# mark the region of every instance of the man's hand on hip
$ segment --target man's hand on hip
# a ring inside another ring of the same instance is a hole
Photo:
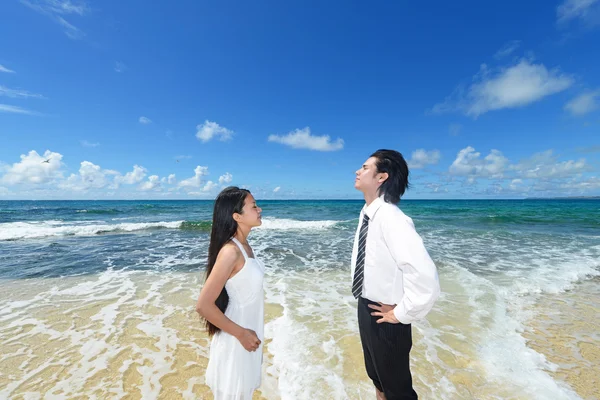
[[[371,316],[381,317],[375,322],[380,323],[386,323],[397,324],[400,322],[396,318],[393,311],[396,305],[390,305],[379,303],[379,305],[374,304],[370,304],[367,306],[377,312],[371,312]]]

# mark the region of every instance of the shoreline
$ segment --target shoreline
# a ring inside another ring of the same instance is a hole
[[[168,276],[125,271],[45,280],[19,280],[6,289],[12,305],[0,314],[3,358],[0,364],[0,395],[16,379],[17,384],[6,393],[9,397],[20,398],[27,393],[73,396],[94,395],[101,397],[110,394],[129,398],[213,398],[204,382],[204,373],[208,360],[209,340],[192,306],[201,278],[197,272],[179,273]],[[330,388],[333,398],[357,398],[369,395],[371,387],[364,368],[359,338],[355,327],[353,302],[338,298],[346,291],[337,289],[317,303],[310,293],[325,293],[330,283],[338,288],[345,276],[344,270],[320,275],[329,284],[311,288],[312,276],[296,272],[284,278],[286,285],[279,287],[278,278],[271,277],[267,283],[269,290],[265,304],[265,337],[262,387],[254,395],[253,400],[286,398],[304,388],[305,396],[291,398],[308,398],[323,388]],[[464,287],[451,287],[461,281],[457,276],[443,283],[449,292],[427,320],[414,326],[411,359],[415,389],[425,398],[430,398],[445,385],[454,387],[443,398],[455,399],[500,396],[509,399],[531,398],[519,394],[518,385],[508,386],[489,373],[488,362],[479,356],[478,327],[467,320],[457,325],[457,321],[476,312],[476,308],[448,313],[461,298],[468,295]],[[594,334],[586,336],[588,343],[578,347],[584,361],[578,368],[576,353],[559,353],[560,348],[568,348],[572,338],[594,329],[600,297],[594,286],[596,279],[576,284],[573,290],[548,296],[532,306],[536,314],[544,315],[562,304],[560,316],[549,320],[541,317],[528,321],[522,334],[529,347],[558,368],[539,370],[551,375],[559,386],[566,384],[582,398],[598,395],[595,385],[600,356]],[[319,310],[321,305],[332,312],[335,322],[325,318],[315,319],[313,311]],[[579,303],[574,322],[570,306]],[[309,376],[295,375],[312,368]],[[293,294],[289,293],[287,284],[296,288]],[[343,379],[332,387],[331,379]],[[589,304],[581,304],[580,299],[588,299]],[[305,343],[296,342],[300,338],[307,338]],[[452,328],[439,329],[452,323]],[[40,298],[31,290],[42,293]]]

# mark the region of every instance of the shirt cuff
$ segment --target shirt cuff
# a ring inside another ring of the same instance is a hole
[[[403,324],[411,324],[414,320],[409,316],[405,313],[404,308],[401,303],[396,306],[393,310],[394,315],[399,322]]]

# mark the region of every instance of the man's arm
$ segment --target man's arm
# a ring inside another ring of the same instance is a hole
[[[403,276],[404,295],[399,304],[394,308],[393,313],[396,319],[401,323],[408,324],[425,317],[432,308],[440,293],[440,288],[437,268],[428,253],[420,236],[416,231],[412,222],[399,213],[395,213],[383,222],[383,236],[387,246],[397,266],[402,270]]]

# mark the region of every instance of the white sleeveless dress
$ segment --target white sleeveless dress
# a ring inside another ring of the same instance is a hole
[[[212,390],[215,400],[251,400],[253,393],[261,384],[261,376],[263,347],[262,343],[255,352],[248,352],[235,337],[223,331],[219,331],[213,337],[210,348],[209,361],[206,372],[206,383]],[[240,248],[245,260],[244,265],[240,271],[226,282],[225,287],[229,297],[229,301],[225,314],[229,319],[242,327],[255,331],[260,340],[264,342],[264,291],[263,287],[264,265],[256,258],[250,258],[239,241],[232,237],[233,242]]]

